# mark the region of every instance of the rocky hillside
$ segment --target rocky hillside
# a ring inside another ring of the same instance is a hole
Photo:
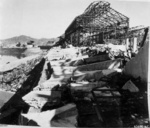
[[[25,44],[26,46],[27,42],[33,41],[35,43],[33,44],[37,46],[40,45],[50,45],[56,40],[58,39],[56,38],[49,38],[51,39],[44,38],[38,39],[23,35],[19,36],[18,36],[2,40],[1,41],[3,46],[7,47],[7,46],[11,47],[12,46],[16,46],[17,43],[20,43],[21,45]]]

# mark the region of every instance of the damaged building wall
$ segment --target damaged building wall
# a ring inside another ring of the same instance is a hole
[[[146,44],[140,49],[138,54],[127,63],[124,69],[124,73],[127,75],[133,76],[135,78],[140,77],[143,82],[146,83],[148,78],[148,65],[149,53],[148,55],[149,51],[149,42],[146,42],[148,43],[144,43]]]

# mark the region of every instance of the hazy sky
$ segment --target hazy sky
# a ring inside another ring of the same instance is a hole
[[[25,35],[37,38],[41,38],[45,37],[48,38],[57,37],[63,34],[69,25],[76,16],[82,14],[89,4],[95,0],[0,0],[0,39],[2,39],[9,38],[14,36]],[[148,0],[141,0],[144,2],[138,1],[122,1],[106,0],[111,3],[111,7],[125,15],[129,17],[130,19],[130,26],[133,27],[131,26],[143,25],[148,26],[148,23],[150,23],[150,1]]]

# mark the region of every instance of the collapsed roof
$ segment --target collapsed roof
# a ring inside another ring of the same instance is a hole
[[[80,15],[76,17],[66,30],[65,33],[65,35],[68,35],[81,28],[86,31],[90,31],[94,32],[99,31],[104,31],[112,29],[124,29],[129,27],[129,18],[118,12],[112,8],[110,7],[110,3],[102,1],[96,1],[92,3],[91,3],[86,9],[83,14]]]

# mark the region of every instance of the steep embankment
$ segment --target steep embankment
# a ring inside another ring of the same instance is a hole
[[[29,105],[25,103],[22,99],[22,97],[31,91],[38,83],[40,79],[42,70],[45,63],[45,58],[41,55],[36,55],[38,56],[33,56],[22,59],[16,62],[10,63],[9,65],[5,66],[8,67],[2,70],[1,68],[0,81],[0,87],[6,97],[5,98],[0,98],[1,107],[0,110],[0,123],[3,124],[18,124],[18,119],[21,112],[27,112],[29,107]],[[16,93],[11,93],[10,95],[10,91],[14,91]]]
[[[40,65],[41,61],[43,64],[44,62],[42,62],[43,57],[44,56],[39,55],[35,55],[37,56],[33,56],[18,60],[19,61],[15,61],[11,63],[5,65],[0,68],[0,88],[4,90],[11,91],[15,91],[19,89],[25,81],[28,81],[26,80],[34,74],[32,73],[38,65]],[[39,72],[37,71],[35,73],[37,76]]]

